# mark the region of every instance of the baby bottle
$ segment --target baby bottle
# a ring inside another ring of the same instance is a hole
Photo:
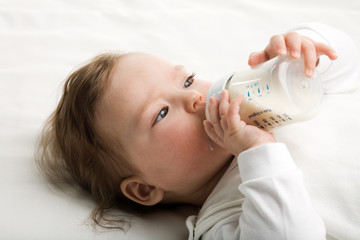
[[[220,100],[222,89],[228,89],[231,100],[239,95],[243,95],[243,102],[240,106],[240,118],[248,124],[253,125],[265,130],[269,130],[281,126],[308,119],[315,115],[319,110],[323,95],[322,82],[316,71],[312,78],[307,78],[304,73],[304,62],[303,58],[294,60],[287,56],[279,56],[255,67],[233,73],[229,76],[214,82],[210,88],[207,96],[206,117],[209,120],[209,114],[208,110],[209,102],[209,98],[213,96]]]

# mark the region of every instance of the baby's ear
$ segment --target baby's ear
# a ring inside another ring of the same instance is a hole
[[[155,205],[163,200],[164,192],[162,189],[150,185],[145,182],[140,178],[136,176],[132,176],[127,178],[122,181],[120,187],[122,192],[125,196],[133,201],[138,203],[142,205],[149,206]]]

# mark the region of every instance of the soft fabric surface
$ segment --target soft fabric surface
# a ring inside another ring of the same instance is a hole
[[[343,30],[349,34],[360,48],[360,2],[356,0],[301,0],[296,1],[276,0],[255,0],[251,1],[229,0],[221,1],[161,0],[103,1],[67,0],[0,0],[0,187],[1,191],[0,206],[0,239],[168,239],[187,239],[187,231],[184,224],[186,213],[181,210],[175,212],[165,211],[134,219],[134,224],[126,235],[118,231],[93,231],[88,217],[94,205],[87,197],[72,191],[66,194],[52,190],[40,176],[34,164],[34,146],[42,124],[54,108],[59,97],[62,82],[75,66],[99,53],[108,50],[141,51],[158,55],[184,65],[198,76],[213,81],[227,73],[246,66],[249,53],[264,48],[272,35],[282,33],[294,25],[303,22],[321,22]],[[325,96],[323,107],[319,115],[307,122],[291,125],[276,131],[277,139],[287,144],[298,166],[303,170],[307,186],[315,207],[324,219],[329,234],[338,239],[357,239],[360,235],[360,152],[359,144],[360,128],[359,122],[360,96],[359,92],[349,95]]]

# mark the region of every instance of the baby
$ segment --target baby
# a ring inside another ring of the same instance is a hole
[[[275,141],[274,134],[244,123],[238,114],[242,101],[241,96],[230,101],[228,91],[223,91],[220,102],[213,98],[210,102],[210,120],[205,119],[205,99],[211,83],[197,78],[181,65],[175,65],[158,57],[142,53],[106,53],[98,56],[71,74],[65,83],[63,95],[55,111],[49,119],[40,140],[38,164],[51,180],[58,179],[75,182],[92,195],[99,206],[92,212],[95,223],[103,226],[107,210],[115,208],[131,211],[142,211],[162,204],[185,203],[202,207],[199,214],[188,218],[186,222],[189,229],[189,239],[325,239],[325,228],[321,219],[313,209],[303,182],[302,176],[284,145]],[[336,51],[325,42],[333,41],[325,38],[335,30],[322,25],[308,24],[281,35],[273,36],[264,51],[250,54],[249,65],[254,66],[277,56],[289,55],[294,59],[304,56],[305,64],[304,73],[309,77],[313,76],[316,65],[320,70],[337,58]]]

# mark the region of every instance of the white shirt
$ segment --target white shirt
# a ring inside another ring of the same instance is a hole
[[[326,232],[324,224],[320,217],[313,208],[304,183],[301,171],[294,163],[285,145],[281,143],[272,143],[263,145],[243,152],[235,159],[203,205],[198,215],[188,217],[186,224],[189,230],[189,239],[217,240],[248,239],[255,240],[260,239],[317,240],[326,238]],[[360,85],[356,82],[359,72],[359,60],[356,47],[352,41],[345,33],[321,24],[303,24],[291,29],[318,42],[323,42],[334,48],[338,55],[338,59],[332,62],[324,56],[320,57],[320,61],[317,70],[323,80],[325,94],[351,92]]]

